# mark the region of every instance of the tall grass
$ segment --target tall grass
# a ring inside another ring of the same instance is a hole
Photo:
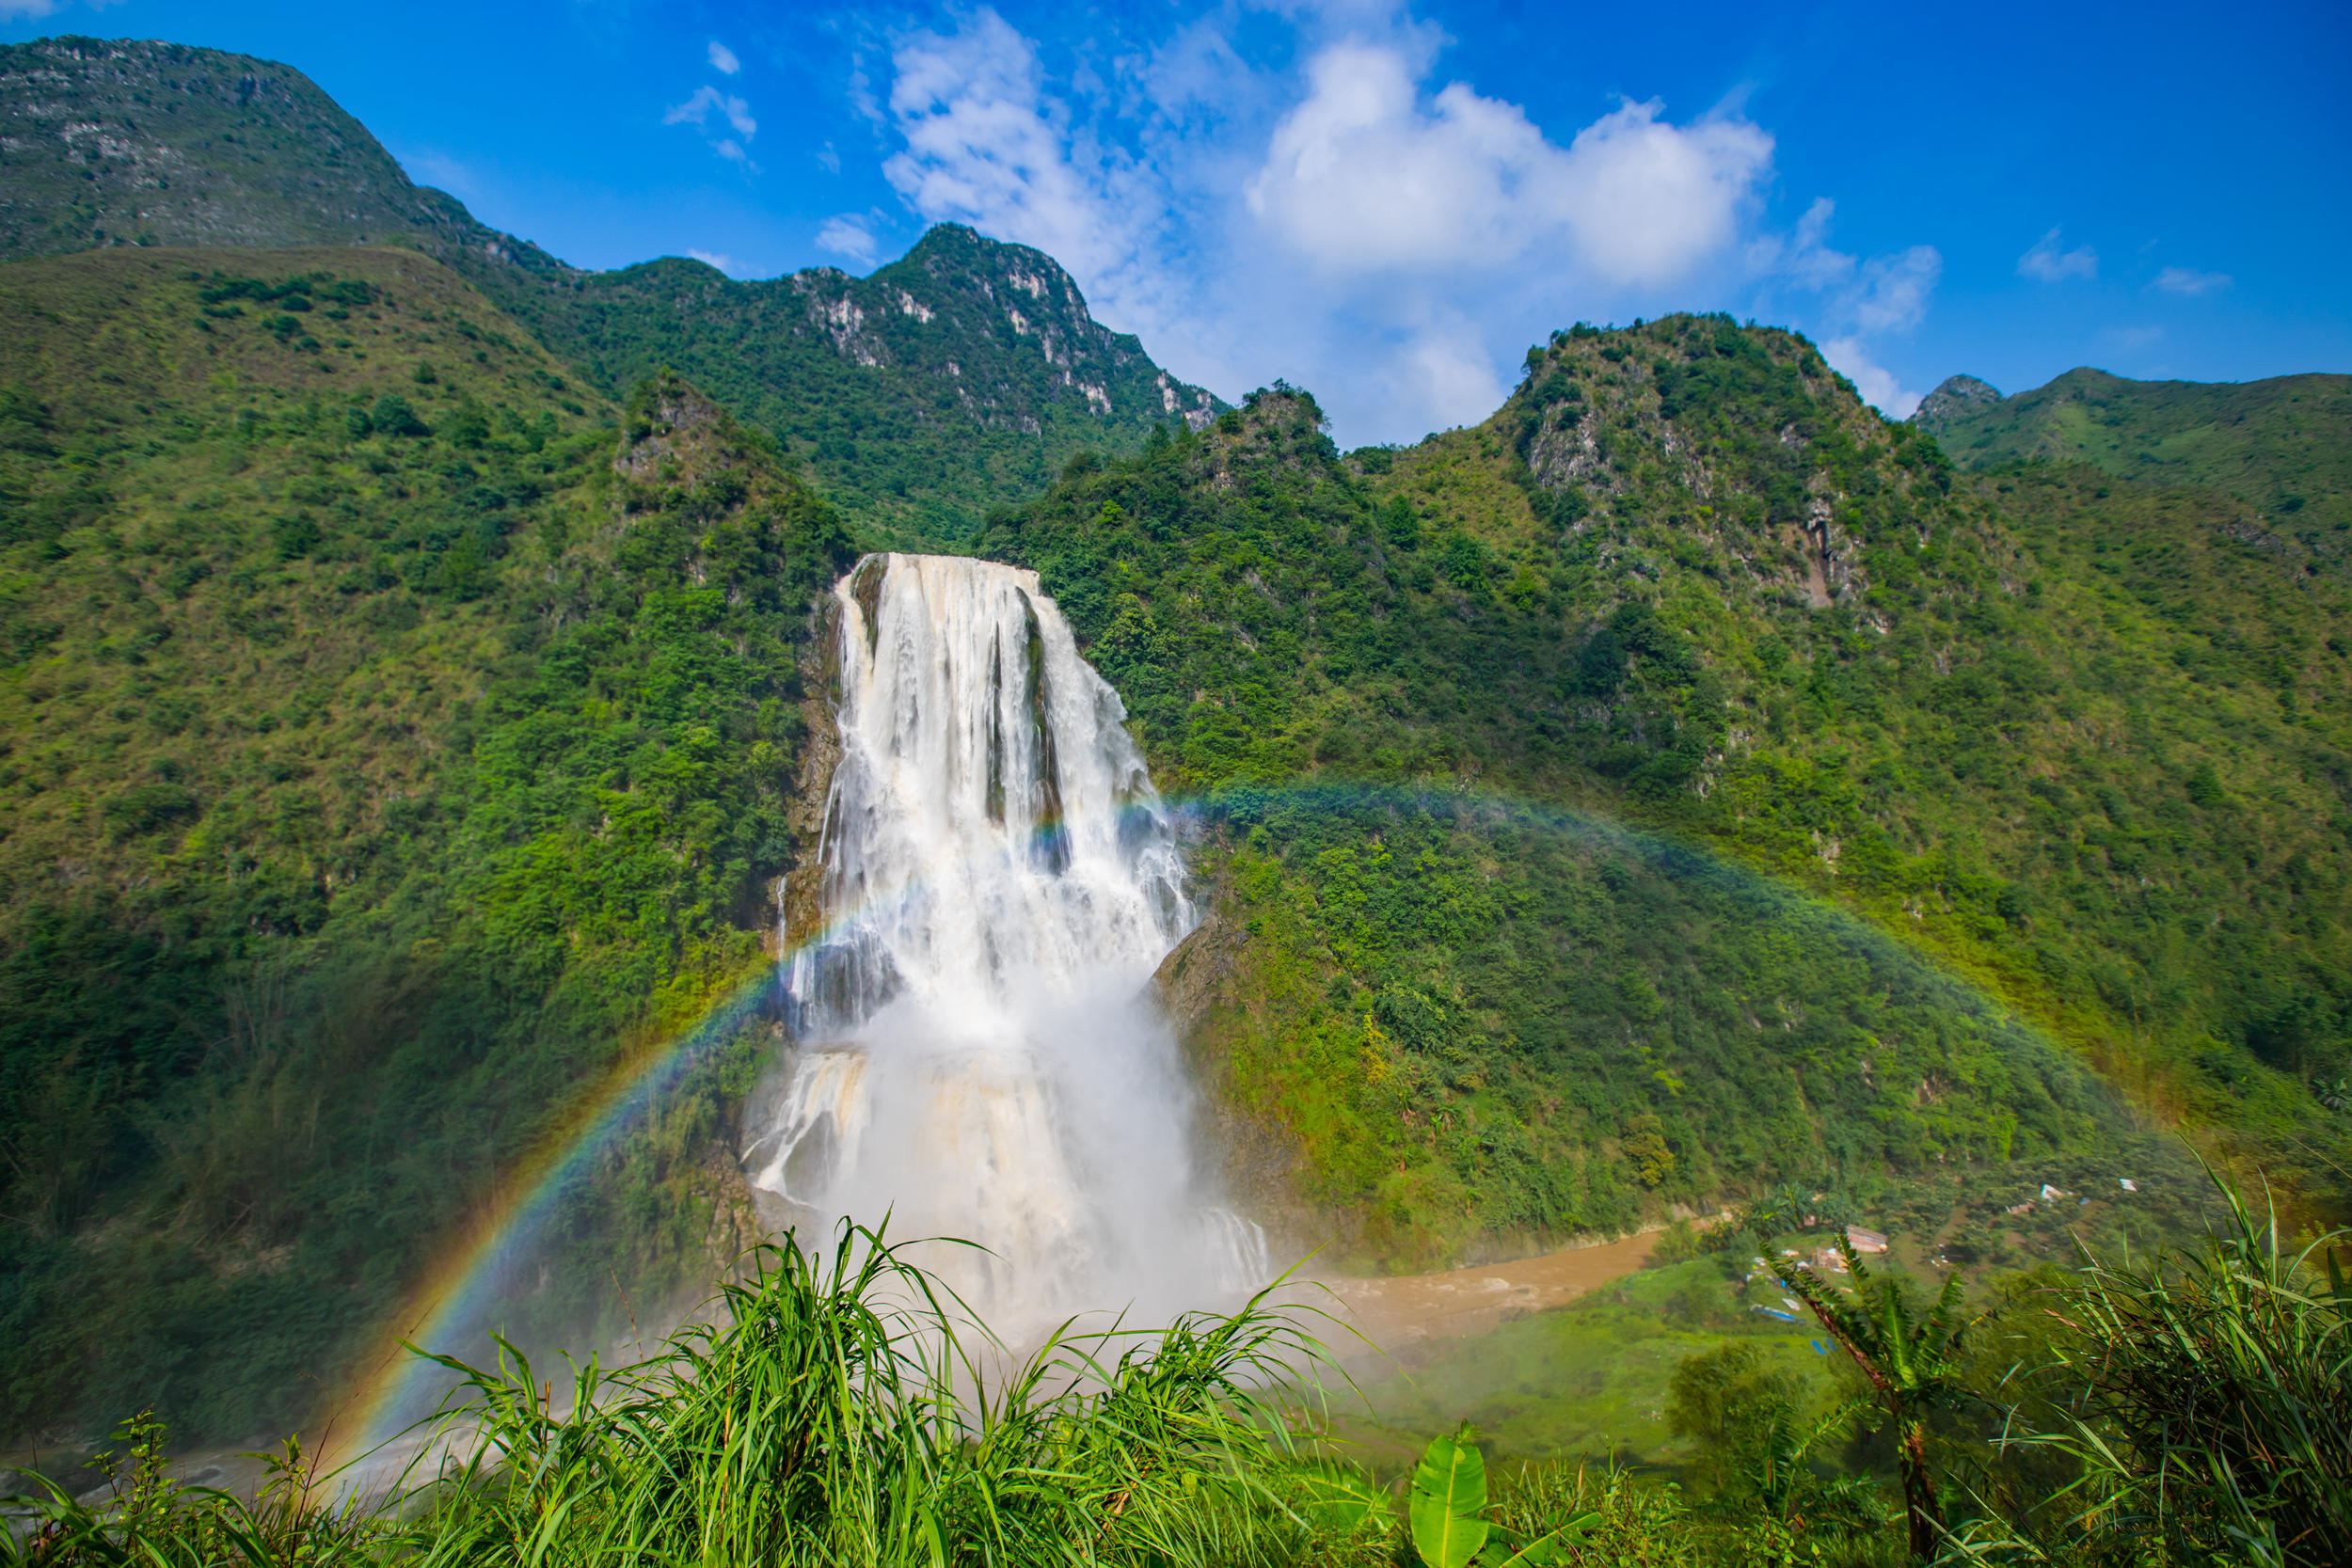
[[[390,1492],[353,1498],[354,1471],[321,1477],[297,1448],[278,1456],[253,1502],[167,1481],[158,1429],[135,1426],[111,1502],[91,1508],[56,1492],[30,1512],[30,1534],[0,1534],[0,1567],[405,1566],[1029,1568],[1372,1567],[1412,1560],[1391,1496],[1362,1471],[1293,1441],[1320,1423],[1294,1403],[1327,1355],[1297,1317],[1259,1296],[1232,1315],[1191,1315],[1161,1330],[1062,1331],[1023,1357],[992,1339],[954,1297],[880,1234],[846,1227],[821,1257],[787,1244],[760,1248],[700,1323],[630,1366],[568,1365],[561,1386],[506,1344],[486,1367],[438,1357],[460,1383]],[[2283,1568],[2352,1561],[2352,1291],[2331,1259],[2341,1234],[2294,1251],[2223,1182],[2227,1222],[2199,1245],[2136,1263],[2090,1259],[2045,1297],[2060,1337],[2033,1373],[2035,1433],[2006,1435],[2073,1472],[2039,1508],[1992,1509],[1899,1545],[1857,1512],[1852,1529],[1823,1529],[1825,1493],[1850,1484],[1812,1473],[1811,1444],[1785,1421],[1764,1433],[1765,1508],[1686,1514],[1671,1492],[1552,1470],[1517,1476],[1491,1510],[1493,1520],[1567,1564],[1875,1560],[1904,1547],[1915,1559],[2097,1563],[2229,1560]],[[1871,1329],[1909,1354],[1922,1328],[1897,1313]]]
[[[505,1342],[488,1366],[437,1356],[461,1382],[439,1415],[413,1435],[423,1456],[371,1509],[312,1507],[302,1496],[332,1497],[352,1476],[302,1477],[253,1506],[215,1492],[137,1482],[103,1510],[54,1497],[15,1558],[45,1563],[326,1563],[507,1564],[956,1565],[1279,1563],[1321,1557],[1316,1529],[1293,1507],[1292,1416],[1274,1396],[1323,1359],[1321,1344],[1262,1296],[1231,1315],[1192,1314],[1161,1330],[1060,1331],[1025,1358],[1009,1354],[929,1275],[879,1233],[845,1227],[829,1256],[815,1258],[789,1243],[758,1248],[747,1278],[723,1288],[708,1323],[680,1330],[650,1359],[609,1370],[593,1360],[568,1367],[562,1387]]]
[[[2077,1391],[2066,1424],[2042,1440],[2071,1453],[2084,1465],[2085,1522],[2097,1531],[2152,1536],[2185,1560],[2218,1555],[2276,1568],[2352,1562],[2352,1291],[2335,1257],[2352,1232],[2334,1232],[2296,1250],[2281,1244],[2274,1207],[2257,1218],[2236,1188],[2216,1177],[2227,1212],[2222,1224],[2195,1248],[2163,1251],[2142,1265],[2089,1259],[2053,1309],[2075,1331],[2060,1355]]]

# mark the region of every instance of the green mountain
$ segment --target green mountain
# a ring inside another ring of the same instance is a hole
[[[1736,879],[1549,821],[1565,807],[1644,826],[1835,902],[1893,942],[1975,981],[2156,1112],[2207,1127],[2330,1208],[2345,1203],[2346,1125],[2307,1085],[2345,1071],[2352,1000],[2345,579],[2299,540],[2247,527],[2242,508],[2036,472],[1971,488],[1926,436],[1871,415],[1802,339],[1685,315],[1618,333],[1578,328],[1531,355],[1528,379],[1490,421],[1401,452],[1336,453],[1303,394],[1267,393],[1212,429],[1076,477],[982,538],[982,549],[1036,563],[1130,704],[1158,768],[1213,802],[1218,918],[1168,975],[1248,1168],[1283,1171],[1320,1224],[1352,1227],[1365,1254],[1400,1262],[1474,1250],[1499,1236],[1596,1225],[1647,1191],[1689,1203],[1788,1176],[1838,1183],[1993,1166],[2001,1190],[2053,1162],[2114,1157],[2114,1114],[2065,1071],[1819,915],[1747,894]]]
[[[764,281],[738,282],[701,263],[671,258],[607,274],[566,267],[533,245],[481,225],[453,197],[414,185],[368,132],[297,71],[267,60],[171,44],[62,38],[0,48],[0,112],[10,128],[0,159],[0,258],[53,254],[109,245],[401,245],[440,259],[527,326],[575,375],[612,396],[664,367],[692,374],[737,415],[769,426],[831,499],[911,540],[968,534],[991,508],[1030,496],[1079,450],[1134,451],[1155,423],[1212,416],[1222,404],[1158,370],[1136,340],[1095,324],[1076,285],[1050,257],[951,226],[935,230],[906,257],[862,281],[827,267]]]
[[[741,285],[689,261],[578,274],[420,191],[298,74],[202,51],[59,40],[5,51],[9,262],[0,266],[0,1428],[96,1431],[150,1403],[192,1438],[282,1431],[353,1371],[424,1265],[613,1083],[770,964],[779,886],[809,845],[800,764],[825,712],[815,601],[863,547],[929,536],[1037,567],[1126,705],[1163,787],[1197,806],[1205,923],[1161,972],[1240,1193],[1284,1231],[1375,1266],[1475,1257],[1784,1189],[1935,1239],[1964,1263],[2021,1264],[2064,1238],[2006,1212],[2037,1185],[2163,1188],[2174,1125],[2265,1168],[2306,1212],[2352,1210],[2352,1132],[2317,1085],[2352,1074],[2352,652],[2332,470],[2352,434],[2337,377],[2040,402],[2110,441],[2027,462],[1957,434],[2026,403],[1947,384],[1916,426],[1882,421],[1800,337],[1704,316],[1555,334],[1491,420],[1402,451],[1336,451],[1311,396],[1280,384],[1220,411],[1098,325],[1050,260],[946,228],[866,280],[824,271]],[[555,1196],[547,1272],[517,1292],[524,1326],[581,1341],[713,1268],[746,1233],[734,1121],[773,1036],[758,1015],[692,1049],[660,1103]],[[2143,1240],[2150,1222],[2110,1205],[2081,1222]],[[2167,453],[2157,484],[2103,465]]]
[[[1159,425],[1204,420],[1223,406],[1205,391],[1175,381],[1152,362],[1136,340],[1095,324],[1073,279],[1041,251],[986,239],[961,226],[938,226],[903,258],[862,280],[825,267],[766,282],[738,282],[697,261],[664,260],[547,289],[521,272],[490,271],[481,285],[597,385],[619,388],[668,366],[689,375],[738,414],[767,426],[841,506],[913,543],[968,537],[990,509],[1036,494],[1080,451],[1134,451]]]
[[[2040,388],[2006,398],[1973,377],[1951,377],[1924,400],[1913,421],[1934,436],[1960,467],[1972,470],[2031,460],[2083,464],[2138,484],[2214,490],[2255,510],[2257,526],[2294,536],[2328,558],[2342,560],[2352,542],[2352,452],[2344,439],[2352,425],[2352,374],[2302,374],[2241,384],[2133,381],[2080,367]]]
[[[198,1436],[283,1431],[343,1379],[431,1253],[592,1086],[762,968],[795,838],[787,822],[810,600],[853,559],[841,524],[770,446],[675,381],[652,382],[624,408],[589,392],[453,273],[413,251],[120,248],[0,267],[0,1428],[98,1428],[151,1402]],[[549,1319],[578,1322],[596,1280],[633,1279],[639,1301],[708,1272],[739,1195],[706,1161],[767,1037],[752,1032],[691,1070],[617,1174],[580,1194],[578,1217],[599,1255],[538,1298]]]
[[[373,136],[297,71],[273,61],[174,44],[68,37],[0,47],[0,114],[8,128],[0,159],[0,257],[51,255],[118,245],[263,246],[404,244],[438,250],[473,247],[548,272],[556,265],[533,248],[483,228],[444,193],[415,187]]]

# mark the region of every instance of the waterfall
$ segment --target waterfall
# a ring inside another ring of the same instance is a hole
[[[986,1249],[940,1248],[925,1258],[996,1320],[1015,1326],[1087,1307],[1185,1306],[1267,1279],[1264,1240],[1255,1225],[1207,1201],[1188,1137],[1189,1093],[1170,1032],[1146,990],[1152,972],[1196,922],[1177,838],[1111,687],[1078,655],[1070,628],[1032,572],[969,559],[892,554],[867,558],[835,588],[839,741],[819,849],[825,927],[792,955],[785,986],[795,1051],[743,1160],[754,1185],[816,1218],[890,1219],[893,1235],[958,1237]]]

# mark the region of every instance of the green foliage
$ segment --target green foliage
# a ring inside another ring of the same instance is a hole
[[[1581,1510],[1550,1518],[1532,1536],[1488,1517],[1487,1465],[1468,1424],[1452,1435],[1433,1437],[1416,1463],[1406,1489],[1405,1506],[1412,1547],[1424,1568],[1466,1568],[1474,1561],[1486,1568],[1538,1568],[1564,1560],[1570,1544],[1584,1536],[1601,1519],[1597,1510]]]
[[[1917,420],[1963,469],[1993,469],[2029,459],[2085,465],[2135,484],[2215,491],[2265,513],[2265,522],[2329,559],[2344,561],[2352,526],[2352,476],[2342,435],[2352,420],[2352,375],[2304,374],[2241,383],[2137,382],[2080,367],[2030,392]]]
[[[2081,1068],[1862,923],[1730,865],[1585,819],[1468,796],[1330,788],[1285,792],[1231,789],[1212,802],[1226,847],[1210,863],[1221,929],[1248,932],[1250,961],[1226,987],[1196,1004],[1202,1063],[1222,1101],[1282,1132],[1299,1152],[1302,1193],[1368,1257],[1397,1265],[1432,1262],[1481,1232],[1535,1238],[1630,1229],[1647,1197],[1689,1203],[1796,1176],[1838,1188],[1888,1176],[1917,1181],[1969,1163],[1988,1170],[2104,1148],[2112,1100]]]
[[[26,1509],[33,1533],[0,1537],[0,1561],[125,1564],[639,1561],[1350,1565],[1416,1560],[1449,1566],[1883,1563],[1894,1550],[1878,1500],[1880,1457],[1839,1442],[1862,1404],[1771,1354],[1785,1335],[1691,1335],[1661,1398],[1708,1497],[1697,1509],[1619,1464],[1493,1465],[1467,1424],[1421,1447],[1394,1503],[1364,1465],[1305,1453],[1326,1435],[1314,1377],[1324,1348],[1263,1297],[1230,1316],[1192,1316],[1161,1332],[1064,1333],[1016,1362],[883,1237],[845,1227],[830,1250],[766,1246],[695,1322],[633,1366],[577,1365],[561,1389],[510,1345],[487,1367],[443,1359],[464,1380],[390,1497],[326,1508],[344,1479],[289,1444],[253,1503],[167,1480],[161,1427],[147,1416],[127,1422],[105,1466],[114,1494],[93,1507],[52,1485]],[[2042,1395],[1998,1410],[1997,1441],[2062,1461],[2039,1489],[1930,1542],[1943,1561],[2104,1562],[2220,1559],[2295,1564],[2340,1560],[2343,1431],[2322,1424],[2342,1415],[2344,1287],[2309,1273],[2313,1252],[2287,1255],[2223,1185],[2232,1227],[2197,1255],[2043,1274],[2002,1287],[1991,1313],[2059,1325],[2056,1357],[2030,1369]],[[1950,1294],[1921,1323],[1885,1279],[1860,1271],[1855,1302],[1816,1307],[1870,1384],[1924,1393],[1949,1348]],[[1587,1302],[1455,1350],[1484,1365],[1510,1337],[1626,1307]],[[1551,1361],[1555,1380],[1592,1364],[1590,1350]],[[1911,1422],[1924,1444],[1951,1445],[1951,1433]]]
[[[771,429],[822,493],[881,532],[913,546],[964,541],[992,509],[1027,497],[1104,449],[1132,454],[1186,415],[1203,417],[1218,404],[1207,392],[1171,381],[1133,339],[1094,323],[1073,283],[1051,257],[947,224],[932,229],[906,256],[858,280],[826,267],[774,280],[738,282],[698,262],[665,259],[607,274],[575,274],[552,285],[530,272],[468,266],[468,276],[594,382],[611,390],[673,366],[738,415]]]
[[[1841,1239],[1840,1247],[1852,1276],[1851,1299],[1802,1263],[1782,1275],[1782,1282],[1804,1303],[1830,1336],[1861,1370],[1895,1437],[1908,1516],[1909,1546],[1914,1559],[1921,1561],[1935,1554],[1943,1539],[1943,1511],[1927,1456],[1928,1414],[1964,1399],[1961,1353],[1963,1333],[1962,1275],[1950,1274],[1933,1305],[1921,1316],[1898,1275],[1874,1276],[1854,1248]]]
[[[2256,1217],[2234,1188],[2217,1181],[2228,1207],[2227,1223],[2192,1249],[2163,1249],[2140,1263],[2090,1258],[2058,1308],[2073,1331],[2059,1344],[2059,1364],[2071,1396],[2042,1439],[2082,1466],[2078,1506],[2095,1528],[2149,1535],[2184,1560],[2229,1557],[2279,1567],[2343,1561],[2352,1550],[2352,1292],[2339,1260],[2347,1234],[2331,1232],[2296,1250],[2281,1244],[2275,1212]]]
[[[292,1425],[343,1377],[421,1261],[573,1104],[756,972],[793,843],[785,824],[810,602],[851,557],[840,523],[758,443],[675,381],[645,389],[645,435],[633,444],[548,393],[548,360],[451,275],[412,255],[236,255],[209,274],[146,251],[15,263],[0,277],[0,382],[23,439],[0,454],[0,483],[55,522],[0,546],[0,615],[14,659],[0,675],[0,1425],[108,1424],[147,1404],[199,1440]],[[591,1324],[613,1278],[655,1300],[736,1249],[733,1197],[704,1167],[769,1042],[761,1026],[698,1054],[673,1098],[562,1199],[556,1247],[587,1249],[515,1324],[518,1332]],[[228,277],[246,298],[287,285],[351,302],[349,346],[312,356],[255,324],[200,313]],[[415,356],[465,331],[491,347],[419,388]],[[435,416],[395,435],[408,398]]]
[[[715,1320],[683,1328],[646,1361],[612,1369],[580,1363],[561,1392],[509,1346],[491,1368],[446,1362],[467,1381],[396,1495],[374,1516],[307,1516],[291,1528],[249,1530],[250,1513],[227,1497],[171,1496],[95,1511],[56,1496],[40,1505],[33,1561],[166,1563],[302,1560],[327,1563],[559,1562],[1264,1564],[1315,1560],[1328,1544],[1286,1507],[1292,1467],[1281,1416],[1252,1390],[1313,1365],[1320,1350],[1294,1323],[1256,1303],[1231,1317],[1190,1317],[1154,1335],[1122,1330],[1056,1339],[1021,1363],[969,1325],[942,1290],[878,1235],[845,1229],[826,1255],[787,1244],[760,1248],[746,1277],[710,1304]]]
[[[990,528],[979,547],[1036,566],[1121,695],[1161,778],[1194,795],[1247,784],[1459,784],[1612,812],[1822,894],[1977,983],[2141,1096],[2258,1153],[2319,1204],[2344,1202],[2344,1129],[2308,1088],[2352,1062],[2352,873],[2346,688],[2327,630],[2349,612],[2341,578],[2298,540],[2243,526],[2243,508],[2052,471],[1960,480],[1932,441],[1864,410],[1799,338],[1677,316],[1629,332],[1561,334],[1495,420],[1367,463],[1327,452],[1305,401],[1270,391],[1218,427],[1073,478]],[[1323,1083],[1363,1041],[1313,1043],[1300,1030],[1352,957],[1322,892],[1343,884],[1313,856],[1283,856],[1266,881],[1237,874],[1219,882],[1276,941],[1255,947],[1264,995],[1289,997],[1270,1045],[1223,1084],[1309,1148],[1311,1172],[1331,1170],[1323,1133],[1354,1115]],[[1369,986],[1381,1034],[1497,1036],[1466,1019],[1498,1004],[1401,974]],[[1641,1170],[1672,1194],[1692,1163],[1664,1130]],[[1387,1252],[1401,1260],[1439,1256],[1470,1232],[1461,1230]],[[1905,1090],[1925,1110],[1955,1081],[1927,1073]],[[1314,904],[1277,923],[1269,903],[1295,891]],[[1463,1201],[1458,1190],[1406,1200],[1415,1212]],[[1237,872],[1261,851],[1232,845]],[[1974,1124],[1997,1140],[2001,1112]]]
[[[1486,1546],[1489,1525],[1483,1516],[1487,1503],[1485,1462],[1469,1432],[1433,1438],[1415,1465],[1406,1498],[1411,1539],[1424,1568],[1464,1568]]]
[[[605,274],[569,268],[529,243],[486,228],[446,194],[415,186],[369,133],[295,70],[266,60],[181,45],[62,38],[0,47],[0,106],[26,131],[10,153],[10,204],[0,214],[0,258],[45,255],[115,245],[412,245],[455,269],[514,319],[455,341],[410,372],[421,387],[448,371],[448,356],[492,351],[526,331],[564,361],[542,374],[543,388],[572,406],[581,382],[610,397],[667,368],[681,371],[735,413],[773,430],[823,492],[887,538],[935,543],[966,537],[990,509],[1029,496],[1082,449],[1138,450],[1169,421],[1208,417],[1216,400],[1161,372],[1135,339],[1094,323],[1074,283],[1050,257],[951,225],[935,228],[906,256],[861,280],[826,266],[774,279],[738,281],[701,262],[669,258]],[[218,320],[266,310],[279,338],[318,353],[332,323],[373,303],[350,281],[229,277],[211,286],[200,308]],[[87,157],[64,127],[98,128],[127,156]]]
[[[1733,1512],[1756,1512],[1792,1530],[1851,1540],[1869,1537],[1883,1520],[1868,1477],[1837,1473],[1826,1465],[1827,1451],[1851,1436],[1862,1402],[1849,1398],[1817,1402],[1805,1380],[1768,1361],[1752,1342],[1734,1340],[1684,1360],[1676,1370],[1668,1395],[1667,1420],[1673,1433],[1695,1441],[1698,1452],[1684,1472],[1708,1486],[1720,1506]]]

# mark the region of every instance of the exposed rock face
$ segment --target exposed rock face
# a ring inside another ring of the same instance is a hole
[[[635,483],[693,485],[735,465],[730,443],[723,439],[727,417],[709,399],[680,378],[667,377],[656,383],[640,426],[631,429],[613,463],[615,472]]]
[[[1948,377],[1924,398],[1910,420],[1931,434],[1941,435],[1952,422],[1981,412],[2003,402],[2003,394],[1986,381],[1962,373]]]

